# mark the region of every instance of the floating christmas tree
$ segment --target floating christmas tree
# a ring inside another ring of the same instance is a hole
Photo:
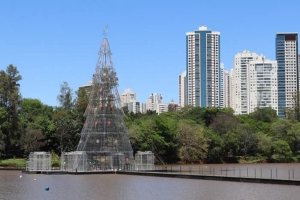
[[[90,90],[89,102],[84,115],[86,118],[83,128],[81,132],[81,137],[77,148],[77,152],[84,152],[84,156],[77,156],[75,162],[79,165],[84,165],[84,171],[93,170],[109,170],[113,169],[124,170],[128,169],[133,159],[133,152],[131,144],[130,144],[128,132],[124,122],[124,113],[122,108],[120,105],[120,97],[117,89],[118,85],[118,79],[114,67],[109,43],[106,37],[106,29],[104,32],[104,37],[99,52],[99,57],[96,68],[96,71],[93,75],[93,82],[91,92]]]

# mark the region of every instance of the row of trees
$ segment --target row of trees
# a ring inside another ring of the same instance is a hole
[[[271,160],[273,155],[281,156],[287,160],[300,154],[300,122],[293,119],[279,119],[275,110],[268,108],[258,109],[249,115],[234,116],[232,108],[221,109],[210,107],[212,108],[188,107],[181,108],[181,111],[171,113],[169,112],[158,115],[150,112],[146,115],[129,113],[126,119],[134,150],[143,150],[152,149],[155,153],[159,155],[167,162],[174,162],[181,161],[187,163],[196,163],[201,162],[216,163],[228,160],[230,158],[243,158],[252,157],[261,158],[265,157],[266,160]]]
[[[39,99],[22,98],[20,91],[20,86],[19,82],[22,78],[15,66],[9,65],[5,71],[3,70],[0,71],[0,151],[0,157],[18,157],[27,156],[30,152],[39,150],[42,151],[53,151],[59,154],[64,151],[72,151],[75,149],[79,139],[81,129],[84,122],[83,114],[85,110],[88,101],[88,97],[84,89],[80,90],[74,93],[65,81],[61,86],[61,90],[57,98],[61,106],[54,107],[43,104]]]
[[[196,163],[200,162],[217,163],[230,158],[255,156],[270,159],[275,155],[287,158],[298,157],[300,148],[300,123],[296,113],[297,109],[291,110],[288,119],[278,119],[276,111],[269,108],[258,109],[249,115],[234,116],[232,108],[221,109],[212,107],[204,108],[187,106],[178,111],[172,109],[168,112],[158,115],[153,111],[149,111],[145,114],[139,113],[135,114],[126,112],[125,121],[127,126],[134,151],[152,150],[162,162],[172,163],[180,161],[186,163]],[[76,149],[80,135],[81,129],[85,120],[83,114],[88,103],[88,96],[85,90],[81,89],[74,93],[65,81],[62,85],[57,98],[60,104],[57,108],[43,104],[40,100],[21,97],[19,82],[22,78],[15,66],[9,65],[5,71],[0,71],[0,153],[2,157],[26,156],[33,151],[53,151],[58,154],[64,151],[72,151]]]

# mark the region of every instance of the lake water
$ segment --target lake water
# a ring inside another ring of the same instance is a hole
[[[19,171],[8,171],[0,170],[0,200],[82,200],[149,200],[191,200],[195,199],[214,200],[280,200],[284,199],[295,200],[299,200],[300,192],[299,186],[274,185],[268,184],[234,182],[199,180],[172,178],[150,177],[141,176],[121,175],[110,174],[104,175],[59,175],[23,174]],[[50,187],[49,191],[45,191],[46,186]]]

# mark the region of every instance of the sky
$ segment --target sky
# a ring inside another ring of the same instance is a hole
[[[107,37],[113,54],[112,57],[119,81],[118,93],[123,93],[126,88],[131,88],[133,92],[137,93],[137,100],[144,103],[153,92],[162,94],[164,103],[169,103],[172,99],[178,104],[178,77],[186,68],[186,32],[195,31],[199,26],[204,25],[210,30],[220,32],[221,42],[220,46],[221,62],[224,63],[225,69],[230,70],[233,66],[234,55],[245,50],[265,55],[269,59],[275,59],[275,36],[277,32],[300,32],[300,0],[256,0],[246,1],[228,0],[212,0],[208,1],[198,0],[154,0],[150,1],[136,0],[55,0],[48,1],[33,0],[2,0],[0,4],[0,70],[5,70],[10,63],[16,66],[22,78],[20,82],[22,98],[40,99],[42,103],[51,106],[58,106],[57,96],[60,92],[60,85],[67,82],[74,92],[81,86],[87,84],[92,78],[98,58],[98,53],[103,37],[103,28],[108,25]]]

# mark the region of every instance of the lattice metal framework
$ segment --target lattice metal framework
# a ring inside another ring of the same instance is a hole
[[[96,68],[96,72],[93,76],[93,83],[89,98],[89,103],[84,114],[86,118],[81,134],[81,138],[76,151],[86,151],[88,167],[83,171],[96,170],[113,170],[111,169],[125,170],[129,169],[133,161],[133,153],[131,144],[130,144],[128,132],[124,122],[124,113],[122,108],[120,105],[120,97],[117,89],[118,81],[112,60],[110,46],[105,34],[99,52],[99,57]],[[81,162],[79,156],[77,161]]]
[[[153,170],[155,169],[154,164],[154,155],[151,151],[147,151],[143,152],[142,151],[138,151],[135,155],[135,169],[138,170]]]
[[[30,171],[44,171],[51,170],[52,164],[52,156],[50,153],[46,152],[31,152],[29,156],[28,164],[27,164],[29,172]]]
[[[75,172],[76,170],[79,171],[86,171],[88,168],[87,156],[86,152],[80,151],[76,151],[72,152],[63,152],[61,156],[61,170],[64,171],[70,171]]]

